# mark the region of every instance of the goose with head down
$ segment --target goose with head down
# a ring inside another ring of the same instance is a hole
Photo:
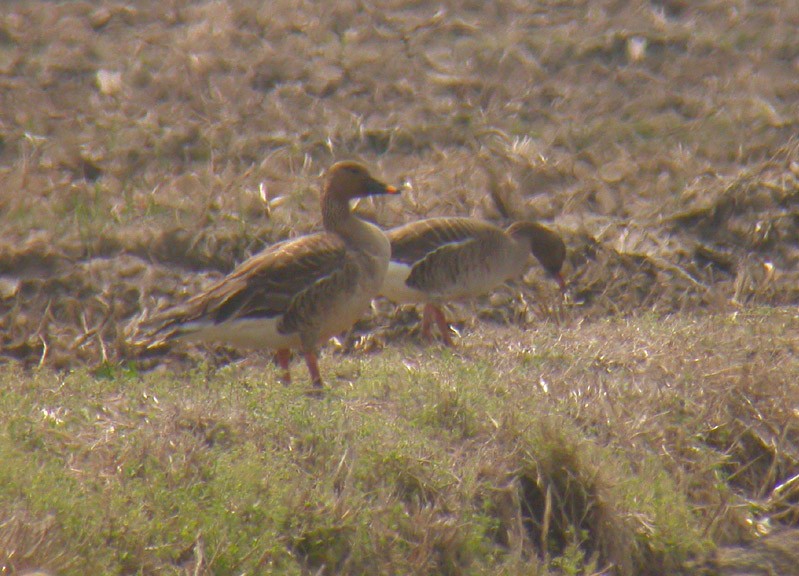
[[[324,231],[273,245],[245,261],[227,276],[181,306],[165,314],[159,327],[148,340],[151,348],[173,339],[226,343],[236,347],[275,350],[275,360],[282,370],[284,381],[290,382],[289,363],[292,349],[300,349],[304,356],[314,388],[321,388],[323,384],[317,361],[317,347],[331,337],[350,328],[368,307],[381,288],[389,264],[390,244],[381,229],[353,215],[349,203],[351,199],[373,195],[396,194],[398,189],[373,178],[364,166],[355,161],[336,162],[327,172],[321,203]]]
[[[476,296],[487,292],[505,281],[522,275],[529,267],[529,256],[533,255],[564,291],[566,286],[561,273],[566,254],[566,247],[561,237],[554,231],[538,223],[523,221],[513,223],[505,230],[491,224],[470,218],[431,218],[404,225],[385,232],[391,244],[392,255],[381,294],[396,303],[425,303],[421,333],[429,339],[433,320],[437,324],[446,345],[453,346],[449,326],[440,306],[448,301]]]

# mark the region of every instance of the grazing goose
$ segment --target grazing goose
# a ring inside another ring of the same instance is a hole
[[[396,303],[425,303],[422,324],[422,335],[430,339],[431,322],[435,319],[446,345],[453,346],[449,331],[449,326],[440,305],[446,301],[480,295],[509,279],[522,275],[529,267],[528,259],[532,253],[564,291],[566,286],[561,274],[566,252],[565,244],[557,233],[539,224],[531,222],[517,222],[504,230],[491,224],[468,218],[432,218],[403,225],[386,232],[393,250],[381,294]]]
[[[238,347],[276,350],[275,360],[284,373],[284,382],[290,382],[289,363],[293,347],[302,349],[314,388],[321,388],[323,384],[317,362],[317,347],[332,336],[349,328],[362,315],[381,288],[389,263],[390,245],[384,233],[377,227],[358,218],[351,212],[349,201],[354,198],[382,194],[396,194],[398,190],[373,178],[362,164],[350,161],[336,163],[328,171],[321,200],[324,231],[276,244],[249,258],[227,276],[164,317],[163,323],[150,340],[150,349],[176,337],[194,341],[226,343]]]

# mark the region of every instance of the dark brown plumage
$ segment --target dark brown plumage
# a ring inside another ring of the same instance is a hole
[[[347,329],[360,317],[380,288],[388,266],[390,246],[382,230],[352,215],[349,205],[351,198],[398,192],[395,187],[386,185],[372,177],[364,166],[355,162],[338,162],[328,171],[321,202],[325,231],[277,244],[248,259],[221,281],[164,316],[162,325],[152,337],[151,347],[175,338],[202,341],[218,341],[241,347],[275,349],[277,362],[284,371],[284,380],[289,381],[290,348],[300,348],[303,352],[314,386],[321,387],[322,382],[317,363],[317,346],[332,336]]]
[[[422,333],[429,338],[431,322],[435,320],[447,345],[452,345],[448,325],[440,306],[446,301],[474,296],[487,292],[500,283],[523,274],[529,266],[528,260],[531,253],[564,290],[566,285],[560,272],[566,256],[566,247],[559,235],[545,226],[532,222],[516,222],[505,230],[488,223],[468,218],[434,218],[415,222],[395,228],[387,232],[392,248],[391,260],[381,293],[396,303],[425,303]]]

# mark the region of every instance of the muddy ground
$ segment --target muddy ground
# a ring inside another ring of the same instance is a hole
[[[79,363],[117,362],[129,357],[125,329],[131,321],[177,302],[267,244],[319,228],[318,177],[335,159],[360,158],[391,182],[406,185],[403,199],[363,204],[360,211],[386,227],[429,215],[469,215],[504,223],[516,217],[548,221],[564,234],[571,252],[566,270],[572,298],[563,305],[537,270],[517,289],[525,298],[496,296],[476,303],[485,319],[501,322],[580,321],[618,314],[693,312],[756,305],[794,305],[799,299],[799,143],[795,138],[799,108],[799,7],[793,2],[588,2],[527,4],[516,2],[340,2],[330,5],[293,1],[263,3],[240,0],[228,2],[3,2],[0,17],[0,357],[63,368]],[[391,337],[405,325],[388,308],[359,327]],[[471,318],[470,306],[454,310],[455,317]]]

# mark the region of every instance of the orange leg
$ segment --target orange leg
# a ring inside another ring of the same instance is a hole
[[[446,346],[454,347],[454,343],[451,337],[451,332],[450,327],[443,312],[440,308],[436,307],[435,310],[435,318],[444,342]]]
[[[284,373],[281,379],[284,384],[287,385],[291,383],[291,378],[289,366],[291,358],[291,351],[288,349],[278,349],[275,354],[275,363],[282,369]]]
[[[422,335],[428,340],[432,339],[430,330],[433,319],[438,327],[445,345],[450,347],[454,347],[454,343],[450,335],[450,327],[442,310],[436,304],[428,303],[424,308],[422,324]]]
[[[428,341],[432,341],[431,326],[435,309],[435,305],[429,303],[424,306],[422,321],[421,324],[421,333],[424,339]]]
[[[317,361],[317,354],[313,351],[304,351],[304,357],[310,374],[313,387],[317,389],[323,388],[323,384]]]

